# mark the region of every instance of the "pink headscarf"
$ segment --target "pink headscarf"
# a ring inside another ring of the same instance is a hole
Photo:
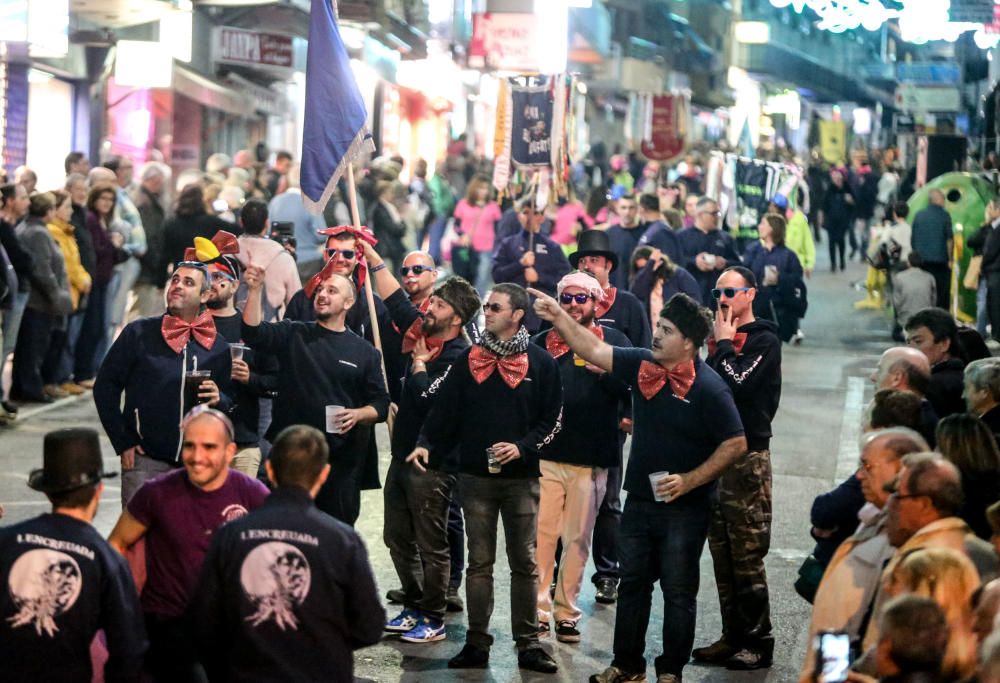
[[[566,274],[557,284],[557,296],[562,294],[565,288],[570,287],[579,287],[599,301],[603,298],[604,293],[598,281],[592,276],[586,273],[579,271]]]

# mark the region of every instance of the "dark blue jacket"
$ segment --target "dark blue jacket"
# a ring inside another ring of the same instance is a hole
[[[717,230],[707,233],[696,227],[688,227],[677,233],[681,246],[682,258],[678,263],[688,271],[698,283],[701,291],[701,301],[707,305],[711,300],[711,291],[721,273],[720,269],[709,271],[702,271],[697,268],[696,261],[697,255],[703,252],[724,258],[727,266],[740,265],[741,261],[732,236],[723,230]]]
[[[539,278],[537,282],[529,285],[524,278],[525,269],[519,262],[529,247],[529,233],[523,229],[519,234],[504,239],[497,248],[494,257],[492,273],[494,281],[498,283],[510,282],[525,287],[530,286],[554,296],[558,282],[571,268],[560,245],[541,233],[534,234],[533,247],[535,255],[535,263],[534,268]],[[528,330],[533,333],[539,329],[541,321],[530,306],[526,313],[523,323]]]
[[[228,341],[218,334],[211,349],[205,349],[192,339],[178,355],[164,341],[161,331],[163,316],[136,320],[125,327],[108,352],[98,372],[93,391],[94,399],[102,425],[117,454],[139,444],[147,457],[179,465],[180,441],[179,425],[183,416],[182,382],[185,369],[190,370],[197,358],[197,369],[211,371],[211,378],[220,387],[221,401],[216,407],[224,412],[231,411],[231,361]],[[125,395],[124,410],[120,406],[123,391]]]
[[[649,224],[638,243],[639,246],[649,246],[659,250],[666,255],[675,263],[681,263],[682,257],[680,242],[675,231],[663,221],[655,221]],[[631,261],[624,263],[620,263],[619,267],[627,271],[627,265]]]

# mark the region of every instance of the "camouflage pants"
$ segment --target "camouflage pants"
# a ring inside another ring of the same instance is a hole
[[[770,544],[772,509],[772,477],[769,451],[750,451],[720,477],[718,502],[713,511],[708,536],[719,595],[723,626],[723,638],[734,647],[751,646],[772,641],[768,590],[764,562]]]

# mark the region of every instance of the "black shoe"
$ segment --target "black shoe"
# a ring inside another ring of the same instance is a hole
[[[728,670],[754,670],[764,668],[769,668],[772,664],[772,654],[752,649],[744,648],[738,651],[724,663]]]
[[[405,602],[405,593],[402,588],[387,590],[386,596],[387,600],[391,603],[397,604],[401,604]]]
[[[573,621],[567,620],[558,621],[555,629],[556,637],[559,642],[574,643],[580,642],[580,633]]]
[[[455,613],[464,611],[464,603],[458,592],[458,588],[449,588],[447,592],[446,601],[446,610],[451,613]]]
[[[448,664],[448,668],[458,669],[479,668],[487,668],[489,661],[489,651],[474,646],[470,644],[466,644],[458,655],[449,660]]]
[[[597,588],[595,600],[599,603],[604,604],[613,604],[618,600],[617,580],[612,578],[598,578],[595,583]]]
[[[35,396],[35,395],[20,394],[14,395],[12,394],[11,398],[21,403],[35,403],[50,404],[54,402],[53,398],[43,394]]]
[[[712,664],[726,664],[738,651],[738,649],[723,639],[719,640],[708,646],[700,648],[696,648],[692,650],[692,659],[698,662]]]
[[[552,674],[557,673],[558,667],[555,661],[541,647],[534,647],[518,652],[518,664],[519,668],[526,669],[540,673]]]
[[[0,402],[0,407],[5,411],[16,416],[18,412],[18,408],[19,407],[8,401],[4,400]]]

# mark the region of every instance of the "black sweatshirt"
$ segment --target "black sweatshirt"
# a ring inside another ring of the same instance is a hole
[[[612,306],[596,321],[603,326],[613,328],[623,333],[631,342],[630,346],[645,348],[651,348],[652,334],[650,321],[641,302],[634,294],[618,287]]]
[[[90,681],[92,676],[91,643],[97,631],[104,630],[109,655],[102,678],[109,683],[138,680],[147,643],[143,617],[131,572],[123,558],[113,550],[91,525],[67,515],[51,513],[0,529],[0,576],[4,589],[0,594],[0,656],[3,662],[2,680],[54,683]]]
[[[272,441],[283,428],[296,424],[307,424],[325,432],[326,423],[325,410],[326,405],[339,405],[349,408],[371,406],[376,408],[379,423],[387,418],[389,399],[382,378],[378,351],[352,331],[334,332],[314,323],[285,320],[276,323],[263,322],[258,326],[243,325],[243,337],[250,346],[261,352],[274,354],[278,361],[278,399],[274,402],[272,423],[265,437]],[[326,433],[331,450],[331,463],[335,466],[359,462],[365,456],[371,429],[359,424],[346,435]]]
[[[927,396],[939,418],[942,419],[953,414],[965,412],[966,406],[963,398],[964,382],[964,362],[957,358],[951,358],[934,365],[931,369],[931,376]]]
[[[231,385],[234,407],[230,414],[235,432],[235,441],[240,448],[256,446],[259,441],[259,399],[270,395],[277,387],[278,362],[272,354],[258,354],[252,349],[245,349],[243,359],[248,363],[250,370],[250,378],[246,384],[234,380]],[[234,315],[224,317],[216,316],[214,320],[218,333],[230,344],[242,341],[242,313],[238,310]]]
[[[317,509],[305,489],[279,487],[254,511],[219,528],[213,536],[190,609],[202,661],[212,681],[246,681],[353,682],[353,651],[380,641],[385,617],[366,550],[361,538],[351,528]]]
[[[487,477],[512,478],[537,478],[540,474],[538,467],[539,452],[561,428],[562,392],[558,366],[548,352],[530,343],[527,350],[529,362],[527,375],[515,389],[511,389],[496,370],[481,384],[476,383],[469,369],[469,350],[464,351],[437,382],[427,390],[435,403],[425,421],[418,444],[432,449],[432,462],[442,454],[449,454],[457,448],[458,472]],[[488,474],[486,449],[500,442],[516,443],[522,456],[504,465],[499,474]],[[439,465],[442,470],[451,468]]]
[[[391,317],[383,301],[375,294],[374,299],[376,316],[385,363],[389,389],[393,402],[399,403],[399,392],[406,362],[401,352],[402,334],[393,327]],[[357,288],[357,298],[347,313],[345,320],[346,327],[374,346],[374,337],[371,327],[371,318],[364,290],[357,286],[356,278],[351,278]],[[305,289],[300,289],[290,300],[284,318],[304,322],[315,322],[315,313],[312,300],[305,295]],[[404,333],[406,328],[400,328]]]
[[[614,467],[620,465],[619,434],[619,402],[630,400],[630,388],[607,372],[597,373],[574,363],[574,352],[568,351],[556,359],[563,389],[562,427],[553,440],[540,451],[540,458],[552,461],[590,467]],[[619,331],[609,327],[602,327],[605,342],[613,346],[632,347],[629,339]],[[533,343],[545,350],[548,334],[557,334],[553,329],[537,333],[532,339]]]
[[[428,393],[429,387],[443,377],[453,362],[469,348],[470,342],[461,335],[446,342],[438,356],[426,364],[426,371],[412,372],[407,354],[406,376],[403,381],[399,407],[391,437],[391,454],[393,458],[404,460],[416,447],[421,428],[437,397]],[[385,303],[395,323],[404,333],[421,315],[401,289],[385,299]],[[457,457],[437,457],[430,464],[435,469],[442,467],[454,470],[457,463]]]
[[[772,433],[771,424],[779,406],[781,390],[781,344],[776,334],[777,326],[771,321],[759,319],[738,327],[736,332],[748,334],[738,355],[731,340],[719,340],[715,353],[706,358],[706,364],[713,368],[732,390],[744,429],[749,451],[767,450]]]

